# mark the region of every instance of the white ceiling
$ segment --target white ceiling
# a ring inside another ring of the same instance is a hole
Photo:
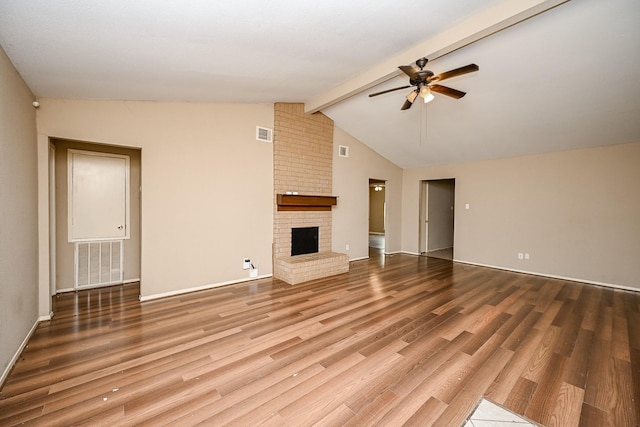
[[[423,1],[261,0],[230,1],[108,0],[0,0],[0,43],[36,97],[213,102],[305,102],[309,104],[376,66],[395,77],[372,88],[371,80],[363,82],[365,90],[322,109],[336,124],[399,166],[406,167],[503,157],[592,146],[640,141],[640,3],[636,0],[573,0],[430,62],[426,68],[438,73],[473,62],[480,66],[480,72],[448,80],[442,84],[469,92],[459,101],[440,95],[428,105],[416,105],[408,111],[399,110],[409,89],[370,98],[366,94],[408,83],[394,68],[433,52],[429,50],[391,67],[385,61],[437,39],[440,35],[495,6],[512,0],[429,0],[428,8]]]

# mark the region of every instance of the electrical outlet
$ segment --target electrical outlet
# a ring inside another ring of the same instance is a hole
[[[243,270],[246,270],[251,268],[251,260],[248,258],[244,258],[243,261]]]
[[[345,250],[348,250],[346,251],[350,250],[350,245],[348,244],[345,245]]]
[[[524,254],[522,253],[518,253],[518,258],[519,260],[523,260],[524,258]]]

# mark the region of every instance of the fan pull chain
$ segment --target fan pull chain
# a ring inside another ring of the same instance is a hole
[[[420,123],[420,145],[422,148],[423,144],[423,141],[426,142],[427,134],[427,117],[428,107],[426,103],[421,103],[421,111],[422,109],[420,116],[421,116]]]

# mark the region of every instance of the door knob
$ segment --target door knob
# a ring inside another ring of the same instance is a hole
[[[119,230],[121,230],[125,227],[123,225],[119,225],[117,228]]]

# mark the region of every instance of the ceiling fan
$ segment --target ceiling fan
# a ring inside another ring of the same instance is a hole
[[[410,85],[403,86],[374,93],[368,95],[371,97],[415,86],[416,88],[406,96],[406,100],[400,110],[406,110],[410,108],[415,100],[419,95],[423,98],[425,103],[431,101],[434,97],[431,92],[434,92],[452,97],[458,99],[462,98],[466,93],[452,88],[434,83],[450,78],[473,72],[478,71],[479,67],[475,64],[471,64],[458,68],[436,75],[431,70],[423,70],[428,60],[427,58],[421,58],[416,61],[417,67],[403,65],[398,68],[410,77],[409,81]]]

